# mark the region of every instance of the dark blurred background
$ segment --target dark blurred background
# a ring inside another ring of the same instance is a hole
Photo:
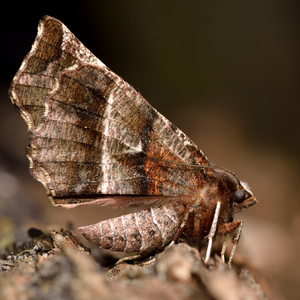
[[[114,71],[137,89],[156,108],[189,136],[204,152],[212,162],[232,170],[243,180],[248,181],[259,201],[257,205],[237,216],[245,221],[244,231],[238,251],[250,261],[266,291],[270,299],[299,299],[300,267],[299,261],[300,243],[299,154],[300,150],[299,133],[299,1],[255,0],[250,2],[240,1],[74,1],[28,2],[6,2],[1,10],[0,45],[0,244],[1,249],[15,239],[25,239],[28,227],[46,228],[87,225],[112,216],[117,212],[96,207],[84,207],[71,210],[52,207],[42,186],[29,175],[27,158],[24,150],[28,142],[27,126],[9,100],[7,93],[10,82],[35,38],[39,19],[46,14],[58,18],[98,57]]]

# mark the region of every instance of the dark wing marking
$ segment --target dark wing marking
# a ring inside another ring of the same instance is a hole
[[[27,154],[30,160],[30,168],[36,179],[43,183],[55,205],[83,203],[93,201],[114,206],[116,201],[114,195],[128,195],[151,196],[156,202],[157,196],[174,197],[191,195],[202,182],[205,171],[194,165],[209,165],[207,158],[187,136],[158,112],[136,91],[108,68],[87,49],[79,41],[61,22],[46,15],[40,22],[37,36],[31,50],[24,60],[12,83],[10,91],[12,100],[19,110],[28,125],[30,134],[30,143]]]

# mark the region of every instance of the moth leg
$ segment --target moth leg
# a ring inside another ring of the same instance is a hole
[[[184,227],[185,226],[188,219],[188,217],[193,210],[192,208],[189,208],[185,214],[185,215],[182,222],[181,222],[180,226],[177,230],[173,237],[172,241],[168,244],[165,246],[163,250],[165,250],[172,246],[178,238],[180,235]],[[154,263],[156,259],[153,256],[153,258],[148,260],[148,261],[141,263],[142,266],[148,266]],[[118,260],[117,264],[119,262]],[[136,256],[138,256],[137,254]]]
[[[173,240],[167,245],[166,245],[164,249],[168,249],[170,247],[175,244],[175,241]]]
[[[218,234],[222,235],[226,235],[223,244],[221,252],[221,257],[224,263],[225,261],[225,253],[228,242],[229,236],[230,233],[235,232],[235,234],[232,239],[232,243],[233,245],[228,262],[229,267],[230,266],[232,262],[235,251],[241,235],[243,226],[243,221],[239,220],[238,221],[230,222],[231,223],[226,223],[220,226],[218,230]]]
[[[181,222],[180,226],[175,233],[173,237],[171,242],[164,247],[164,250],[167,249],[173,245],[178,238],[182,232],[190,214],[193,210],[192,208],[189,208],[185,214],[185,215],[182,222]]]
[[[207,264],[210,257],[212,246],[213,239],[216,233],[217,228],[217,224],[220,212],[221,204],[220,200],[219,202],[218,200],[216,207],[212,224],[210,230],[210,231],[207,237],[208,239],[208,243],[205,260],[204,259],[204,264]]]
[[[165,250],[172,246],[179,237],[183,230],[186,223],[191,212],[193,212],[193,209],[190,207],[186,212],[184,217],[179,227],[175,233],[173,237],[171,242],[165,246],[164,245],[164,250]]]
[[[121,263],[131,261],[137,259],[139,259],[144,256],[140,253],[135,255],[129,256],[127,256],[120,259],[115,263],[115,266],[121,264]],[[155,257],[150,257],[148,260],[138,263],[140,266],[145,267],[153,264],[155,261],[156,260]]]
[[[241,235],[242,233],[243,226],[243,222],[242,220],[237,228],[236,234],[234,236],[232,240],[233,245],[229,259],[228,264],[230,267],[231,265],[235,251]]]
[[[225,262],[225,252],[227,247],[229,236],[229,234],[226,234],[222,247],[221,253],[220,253],[222,261],[223,261],[224,264]]]
[[[178,238],[182,232],[190,214],[190,213],[194,210],[190,207],[186,212],[184,217],[179,227],[173,237],[171,242],[168,244],[164,246],[163,250],[165,250],[172,246]],[[146,266],[154,263],[155,259],[155,257],[154,257],[148,261],[144,263],[141,264],[144,266]]]
[[[174,244],[175,242],[179,237],[182,232],[190,214],[191,213],[193,212],[193,208],[189,207],[186,212],[184,217],[179,227],[174,235],[170,244],[166,246],[168,247]]]
[[[143,267],[151,266],[152,265],[156,262],[156,258],[154,257],[150,258],[149,260],[141,262],[139,265]]]
[[[121,263],[126,261],[130,261],[141,257],[141,254],[135,254],[137,255],[127,256],[122,258],[118,260],[115,264],[116,265],[117,265]]]

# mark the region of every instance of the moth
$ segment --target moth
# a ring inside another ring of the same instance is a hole
[[[212,242],[216,235],[233,235],[233,246],[229,260],[230,264],[242,230],[243,220],[233,221],[234,214],[255,204],[257,201],[247,185],[239,180],[234,173],[221,167],[212,165],[200,149],[182,132],[150,105],[135,89],[114,73],[96,57],[58,20],[46,15],[39,23],[37,36],[30,51],[25,58],[10,87],[10,97],[28,125],[30,143],[27,149],[31,172],[35,178],[43,184],[53,205],[70,208],[86,204],[97,204],[114,208],[121,207],[141,207],[140,211],[79,228],[84,237],[101,248],[131,253],[136,252],[143,254],[159,251],[173,242],[184,242],[196,247],[204,240],[209,241],[204,262],[207,263],[211,253]],[[223,260],[228,238],[226,238],[221,252]]]

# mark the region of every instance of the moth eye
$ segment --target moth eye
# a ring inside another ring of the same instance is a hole
[[[245,192],[242,190],[238,189],[236,192],[235,197],[235,202],[240,203],[242,203],[244,201],[245,197]]]

